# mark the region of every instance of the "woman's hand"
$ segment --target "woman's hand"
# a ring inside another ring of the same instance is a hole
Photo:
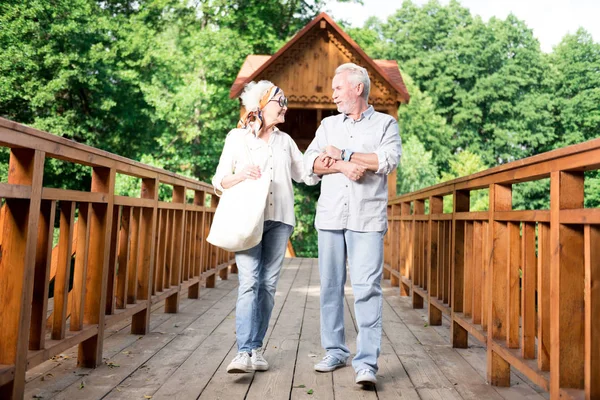
[[[248,165],[241,171],[237,174],[235,175],[239,174],[241,179],[243,180],[250,179],[255,180],[260,178],[261,176],[261,172],[259,166],[255,165]]]
[[[317,158],[319,162],[320,162],[322,167],[327,168],[331,168],[336,161],[336,160],[328,156],[327,153],[323,152],[322,154],[321,152]]]
[[[248,179],[256,180],[260,178],[261,176],[260,168],[256,165],[248,165],[242,170],[234,174],[223,177],[221,184],[224,189],[228,189],[237,184]]]
[[[341,150],[336,147],[331,145],[327,145],[324,150],[325,155],[333,159],[334,160],[341,160]]]

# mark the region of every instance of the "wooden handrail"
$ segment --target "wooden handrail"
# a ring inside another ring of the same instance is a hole
[[[206,196],[214,192],[211,185],[140,163],[0,118],[0,146],[10,148],[8,183],[0,183],[0,196],[6,201],[0,212],[0,319],[0,399],[23,398],[26,371],[71,346],[79,345],[78,364],[92,368],[102,363],[102,347],[105,328],[125,319],[131,319],[131,333],[145,334],[149,328],[151,306],[164,300],[166,312],[177,312],[181,293],[187,291],[189,298],[198,298],[201,285],[214,287],[217,274],[226,280],[233,255],[206,243],[205,239],[218,201],[217,196],[211,196],[210,208],[205,206]],[[44,162],[49,157],[91,167],[91,186],[87,192],[43,187]],[[116,173],[141,178],[142,186],[139,198],[114,195]],[[159,184],[173,186],[173,200],[166,202],[158,200]],[[54,296],[52,312],[48,318],[48,296],[50,280],[54,282]],[[60,220],[58,246],[52,248],[56,220]],[[193,204],[188,204],[186,195],[193,192]],[[46,341],[46,332],[51,332],[51,342]]]
[[[600,398],[600,334],[600,209],[584,209],[584,171],[600,169],[600,138],[531,157],[389,199],[388,208],[389,227],[385,241],[385,275],[403,294],[412,296],[413,307],[421,309],[427,301],[429,325],[441,325],[443,313],[450,317],[453,347],[467,348],[469,333],[487,345],[487,375],[489,383],[502,386],[510,385],[510,366],[516,368],[538,385],[549,391],[552,398]],[[512,185],[517,183],[550,178],[550,210],[517,211],[512,209]],[[489,211],[481,212],[470,211],[470,191],[481,189],[489,190]],[[453,200],[453,212],[443,214],[443,197],[450,195]],[[425,213],[425,201],[429,202],[429,214]]]

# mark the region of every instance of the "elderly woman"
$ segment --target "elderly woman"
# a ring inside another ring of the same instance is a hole
[[[318,183],[318,178],[309,176],[305,172],[302,153],[289,135],[277,129],[276,125],[284,122],[287,109],[287,100],[282,90],[267,80],[248,84],[240,97],[247,112],[236,128],[227,135],[218,167],[212,181],[214,187],[220,190],[226,190],[247,179],[258,179],[264,174],[269,174],[271,182],[264,212],[264,229],[261,243],[247,250],[236,252],[235,257],[238,269],[239,285],[236,309],[236,332],[238,352],[227,368],[228,373],[244,373],[252,370],[265,371],[269,366],[263,355],[263,341],[274,304],[274,297],[288,241],[295,225],[294,202],[292,180],[312,185]],[[245,145],[249,151],[240,151]]]

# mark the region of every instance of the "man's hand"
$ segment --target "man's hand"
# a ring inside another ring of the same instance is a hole
[[[327,145],[329,146],[326,146],[323,152],[325,155],[335,160],[341,160],[341,150],[331,145]]]
[[[340,163],[340,168],[342,173],[348,178],[353,181],[357,181],[361,179],[364,174],[366,170],[364,167],[348,162],[343,162],[345,163]]]

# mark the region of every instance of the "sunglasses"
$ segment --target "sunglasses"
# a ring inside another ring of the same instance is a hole
[[[287,107],[288,103],[288,99],[285,96],[281,96],[281,97],[277,99],[273,99],[269,100],[269,102],[273,101],[278,102],[279,106],[283,108],[283,107]]]

